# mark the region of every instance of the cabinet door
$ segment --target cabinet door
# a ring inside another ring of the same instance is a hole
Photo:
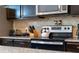
[[[15,9],[6,8],[6,11],[7,19],[15,19],[16,17]]]
[[[36,16],[36,6],[34,5],[22,5],[22,9],[21,7],[22,12],[23,13],[21,13],[23,18],[26,17],[31,17]]]
[[[3,39],[2,41],[2,45],[7,46],[13,46],[13,39]]]
[[[66,51],[78,52],[79,52],[79,42],[66,42],[66,46],[65,44],[66,48]]]
[[[25,46],[24,45],[24,44],[23,40],[17,39],[15,40],[14,41],[14,46],[19,47]]]
[[[67,5],[39,5],[35,8],[37,8],[36,12],[37,10],[36,14],[38,15],[51,14],[56,14],[63,13],[67,13]]]
[[[21,17],[20,10],[20,5],[8,5],[7,8],[14,9],[15,9],[15,14],[16,12],[15,16],[16,14],[16,18],[20,18]]]
[[[24,39],[26,40],[22,39],[14,39],[14,46],[19,47],[28,47],[29,45],[29,40]]]
[[[39,5],[38,8],[38,12],[51,12],[58,11],[58,5]]]
[[[59,11],[59,6],[57,5],[38,5],[37,8],[37,12],[40,13],[45,13],[49,14],[51,12],[55,12]]]
[[[69,8],[69,14],[75,15],[79,15],[79,5],[69,5],[68,10]]]

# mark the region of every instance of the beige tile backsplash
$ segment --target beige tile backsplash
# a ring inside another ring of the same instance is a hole
[[[41,18],[37,19],[32,19],[28,20],[30,19],[22,20],[15,20],[14,23],[14,29],[19,29],[23,31],[21,32],[25,32],[25,28],[27,27],[27,29],[29,25],[34,25],[36,29],[40,31],[42,26],[47,25],[55,25],[54,20],[62,20],[62,24],[65,25],[71,25],[76,26],[73,28],[76,28],[72,30],[74,30],[73,33],[73,37],[76,37],[77,25],[78,23],[79,25],[79,16],[75,16],[65,15],[58,15],[56,16],[50,16],[44,19],[39,19]],[[76,29],[76,30],[75,31],[75,29]]]
[[[24,20],[15,20],[14,23],[14,29],[17,29],[26,30],[24,29],[30,25],[34,25],[36,29],[40,30],[42,26],[47,25],[55,25],[54,20],[62,20],[64,26],[65,25],[72,25],[77,26],[78,23],[79,25],[79,16],[75,16],[63,15],[59,15],[57,16],[51,16],[50,18],[50,16],[44,19],[39,19],[41,18],[37,19],[33,19],[29,20],[28,19]]]

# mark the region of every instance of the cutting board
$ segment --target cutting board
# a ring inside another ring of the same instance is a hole
[[[72,34],[73,38],[76,38],[77,36],[77,27],[75,26],[73,26],[72,30]]]

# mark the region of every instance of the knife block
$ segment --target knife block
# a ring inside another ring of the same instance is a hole
[[[40,37],[39,36],[39,32],[37,30],[33,30],[34,36],[36,38]]]

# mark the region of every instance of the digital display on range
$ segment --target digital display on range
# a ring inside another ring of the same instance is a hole
[[[50,29],[55,30],[61,30],[61,27],[53,27]]]

